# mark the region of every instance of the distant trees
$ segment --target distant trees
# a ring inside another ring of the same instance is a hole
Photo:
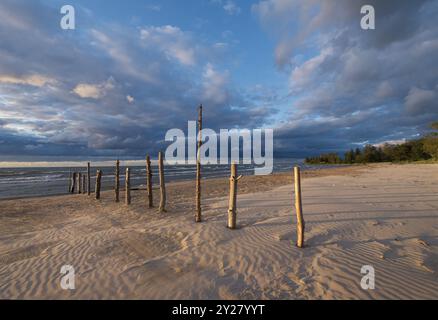
[[[321,154],[320,156],[314,157],[309,157],[305,159],[306,163],[313,164],[322,164],[320,163],[329,164],[339,164],[343,163],[343,161],[339,156],[338,154],[334,153],[328,153],[326,154]]]
[[[362,150],[358,148],[347,151],[342,159],[337,153],[322,154],[319,156],[306,158],[305,162],[309,164],[342,164],[364,163],[387,162],[415,161],[433,159],[438,160],[438,132],[434,131],[419,139],[405,142],[397,145],[385,144],[381,146],[366,145]],[[436,130],[438,130],[438,122],[434,122],[431,127]]]
[[[424,152],[428,153],[430,156],[437,160],[438,158],[438,132],[433,132],[425,136],[424,138],[423,145]],[[433,130],[438,130],[438,122],[434,122],[431,126]]]

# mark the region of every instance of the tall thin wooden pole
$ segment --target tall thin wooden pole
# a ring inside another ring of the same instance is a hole
[[[95,197],[97,200],[100,199],[101,181],[102,176],[102,172],[101,170],[97,170],[96,176],[95,193]]]
[[[83,194],[86,194],[86,177],[85,172],[82,176],[82,186]]]
[[[119,202],[120,201],[119,198],[120,178],[120,161],[118,160],[116,161],[115,178],[115,202]]]
[[[159,211],[162,212],[166,212],[165,206],[166,204],[166,193],[164,176],[164,172],[163,153],[161,152],[159,152],[159,170],[160,190],[160,202]]]
[[[130,205],[131,203],[130,183],[130,169],[128,168],[126,168],[125,181],[125,201],[126,205]]]
[[[236,223],[237,217],[236,219],[237,213],[236,214],[237,199],[237,183],[241,178],[241,176],[237,177],[237,167],[236,163],[232,163],[231,167],[230,186],[229,200],[228,219],[228,228],[232,229],[236,229]]]
[[[70,168],[69,173],[69,179],[68,192],[71,193],[72,187],[72,173]]]
[[[87,191],[89,197],[91,194],[91,177],[90,162],[88,162],[87,165]]]
[[[196,222],[200,222],[202,221],[201,198],[201,154],[202,138],[201,134],[202,128],[202,108],[203,110],[202,104],[199,108],[198,121],[198,146],[197,150],[196,173],[196,211],[195,220]]]
[[[77,173],[75,171],[72,176],[72,182],[71,193],[75,193],[76,185],[76,177]]]
[[[303,217],[302,205],[301,192],[301,187],[300,170],[299,166],[294,168],[295,188],[295,206],[297,218],[297,245],[299,248],[303,248],[304,244],[304,237],[305,223]]]
[[[152,173],[150,156],[148,155],[147,154],[146,160],[147,178],[147,186],[148,202],[149,208],[153,208],[153,202],[152,183]]]
[[[78,175],[77,179],[78,178],[77,182],[78,186],[78,194],[81,194],[82,192],[82,175],[79,171]]]

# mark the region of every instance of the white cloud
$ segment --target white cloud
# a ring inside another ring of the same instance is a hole
[[[101,31],[92,28],[91,35],[95,41],[93,44],[97,45],[100,49],[110,56],[119,66],[121,72],[128,74],[149,83],[155,83],[156,79],[151,75],[149,70],[143,68],[140,70],[135,56],[132,55],[131,48],[132,44],[127,42],[126,38],[123,34],[123,31],[117,30],[121,35],[118,37],[109,35]]]
[[[114,83],[113,85],[114,80],[110,78],[105,82],[101,84],[93,84],[81,83],[76,86],[73,90],[73,92],[82,98],[86,98],[99,99],[104,96],[105,96],[108,91],[114,88]]]
[[[146,46],[154,47],[166,54],[169,59],[175,59],[180,63],[184,65],[191,66],[195,65],[195,51],[193,48],[193,44],[189,35],[177,27],[169,25],[158,27],[148,27],[141,30],[141,38]]]
[[[236,3],[230,0],[228,1],[227,1],[223,7],[224,10],[230,15],[237,15],[241,13],[241,9],[240,7],[236,5]]]
[[[146,8],[148,10],[157,12],[161,11],[161,6],[152,4],[151,5],[147,5]]]
[[[301,88],[309,84],[318,74],[318,70],[325,61],[329,57],[333,54],[333,49],[329,47],[323,49],[320,54],[314,57],[309,59],[299,66],[295,67],[291,74],[290,80],[292,88]]]
[[[9,75],[0,75],[0,83],[12,84],[23,85],[29,85],[37,87],[42,87],[46,85],[47,84],[52,84],[56,82],[55,80],[41,75],[32,75],[20,77],[17,77]]]
[[[218,104],[222,104],[226,102],[229,97],[227,87],[229,76],[228,72],[219,73],[210,62],[205,66],[203,74],[204,84],[204,89],[203,98],[208,101]]]
[[[133,103],[135,100],[132,96],[128,95],[127,94],[126,98],[129,103]]]

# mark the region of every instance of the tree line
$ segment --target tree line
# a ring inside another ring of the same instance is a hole
[[[438,160],[438,132],[434,131],[421,138],[415,140],[411,140],[401,144],[389,144],[387,143],[381,146],[367,145],[365,147],[361,148],[352,149],[344,153],[343,158],[337,153],[327,153],[314,157],[308,157],[304,160],[308,164],[345,164],[364,163],[387,162],[417,161],[435,159],[433,160]],[[434,130],[438,130],[438,122],[436,122],[431,125]]]

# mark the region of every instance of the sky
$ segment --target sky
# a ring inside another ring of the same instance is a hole
[[[117,157],[131,159],[141,158],[147,153],[154,154],[166,147],[165,134],[169,129],[178,128],[187,131],[187,120],[196,120],[198,104],[204,105],[204,126],[213,130],[239,128],[274,128],[274,151],[277,156],[303,157],[326,152],[338,152],[368,144],[414,139],[428,131],[429,124],[438,119],[438,0],[340,0],[334,1],[314,0],[184,0],[144,1],[62,0],[0,0],[0,161],[43,161]],[[361,30],[361,7],[366,4],[373,5],[376,13],[376,30]],[[63,30],[60,26],[62,15],[59,10],[65,3],[75,7],[76,30]]]

